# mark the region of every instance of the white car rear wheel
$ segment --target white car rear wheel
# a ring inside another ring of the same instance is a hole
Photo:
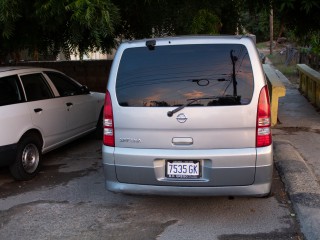
[[[16,158],[14,163],[10,167],[11,173],[15,179],[20,180],[29,180],[36,176],[38,172],[40,167],[41,157],[41,141],[39,137],[35,134],[29,134],[21,139],[18,144]]]

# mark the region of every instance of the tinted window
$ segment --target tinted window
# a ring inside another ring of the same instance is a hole
[[[17,76],[16,75],[12,75],[14,76],[11,76],[0,78],[0,106],[18,103],[22,101],[21,91],[19,89],[19,80]]]
[[[42,75],[43,74],[37,73],[39,74],[32,74],[20,76],[22,82],[26,93],[27,101],[34,101],[52,98],[53,97],[51,92],[47,84]]]
[[[60,96],[70,96],[74,95],[79,94],[81,93],[80,86],[70,79],[64,75],[59,73],[53,72],[46,72],[46,73],[54,84],[58,91]]]
[[[157,106],[178,106],[184,104],[192,99],[199,98],[203,99],[193,102],[189,105],[198,106],[231,105],[248,104],[251,100],[253,93],[253,75],[250,61],[246,47],[239,44],[210,44],[206,45],[156,46],[154,50],[150,50],[146,47],[136,48],[130,48],[124,51],[121,59],[117,77],[116,88],[116,92],[120,106],[144,106],[148,107]],[[219,98],[211,98],[214,96]]]

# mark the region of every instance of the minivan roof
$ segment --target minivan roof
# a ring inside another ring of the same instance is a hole
[[[148,38],[136,40],[131,40],[125,41],[123,42],[130,43],[135,43],[144,42],[152,40],[159,41],[174,39],[178,40],[182,40],[189,39],[187,40],[194,39],[238,39],[247,38],[251,39],[251,37],[247,35],[184,35],[180,36],[173,36],[154,38]]]

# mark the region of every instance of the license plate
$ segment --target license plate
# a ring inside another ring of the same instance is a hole
[[[200,162],[198,161],[167,161],[166,164],[166,177],[171,178],[199,178],[200,176]]]

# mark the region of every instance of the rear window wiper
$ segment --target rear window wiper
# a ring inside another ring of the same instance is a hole
[[[239,96],[232,96],[228,95],[226,96],[218,96],[204,97],[187,99],[187,103],[186,103],[171,111],[168,111],[167,114],[168,117],[172,117],[173,115],[181,110],[186,107],[197,101],[202,100],[213,100],[209,102],[213,104],[208,104],[209,106],[220,105],[240,105],[241,103],[240,101],[241,97]]]

